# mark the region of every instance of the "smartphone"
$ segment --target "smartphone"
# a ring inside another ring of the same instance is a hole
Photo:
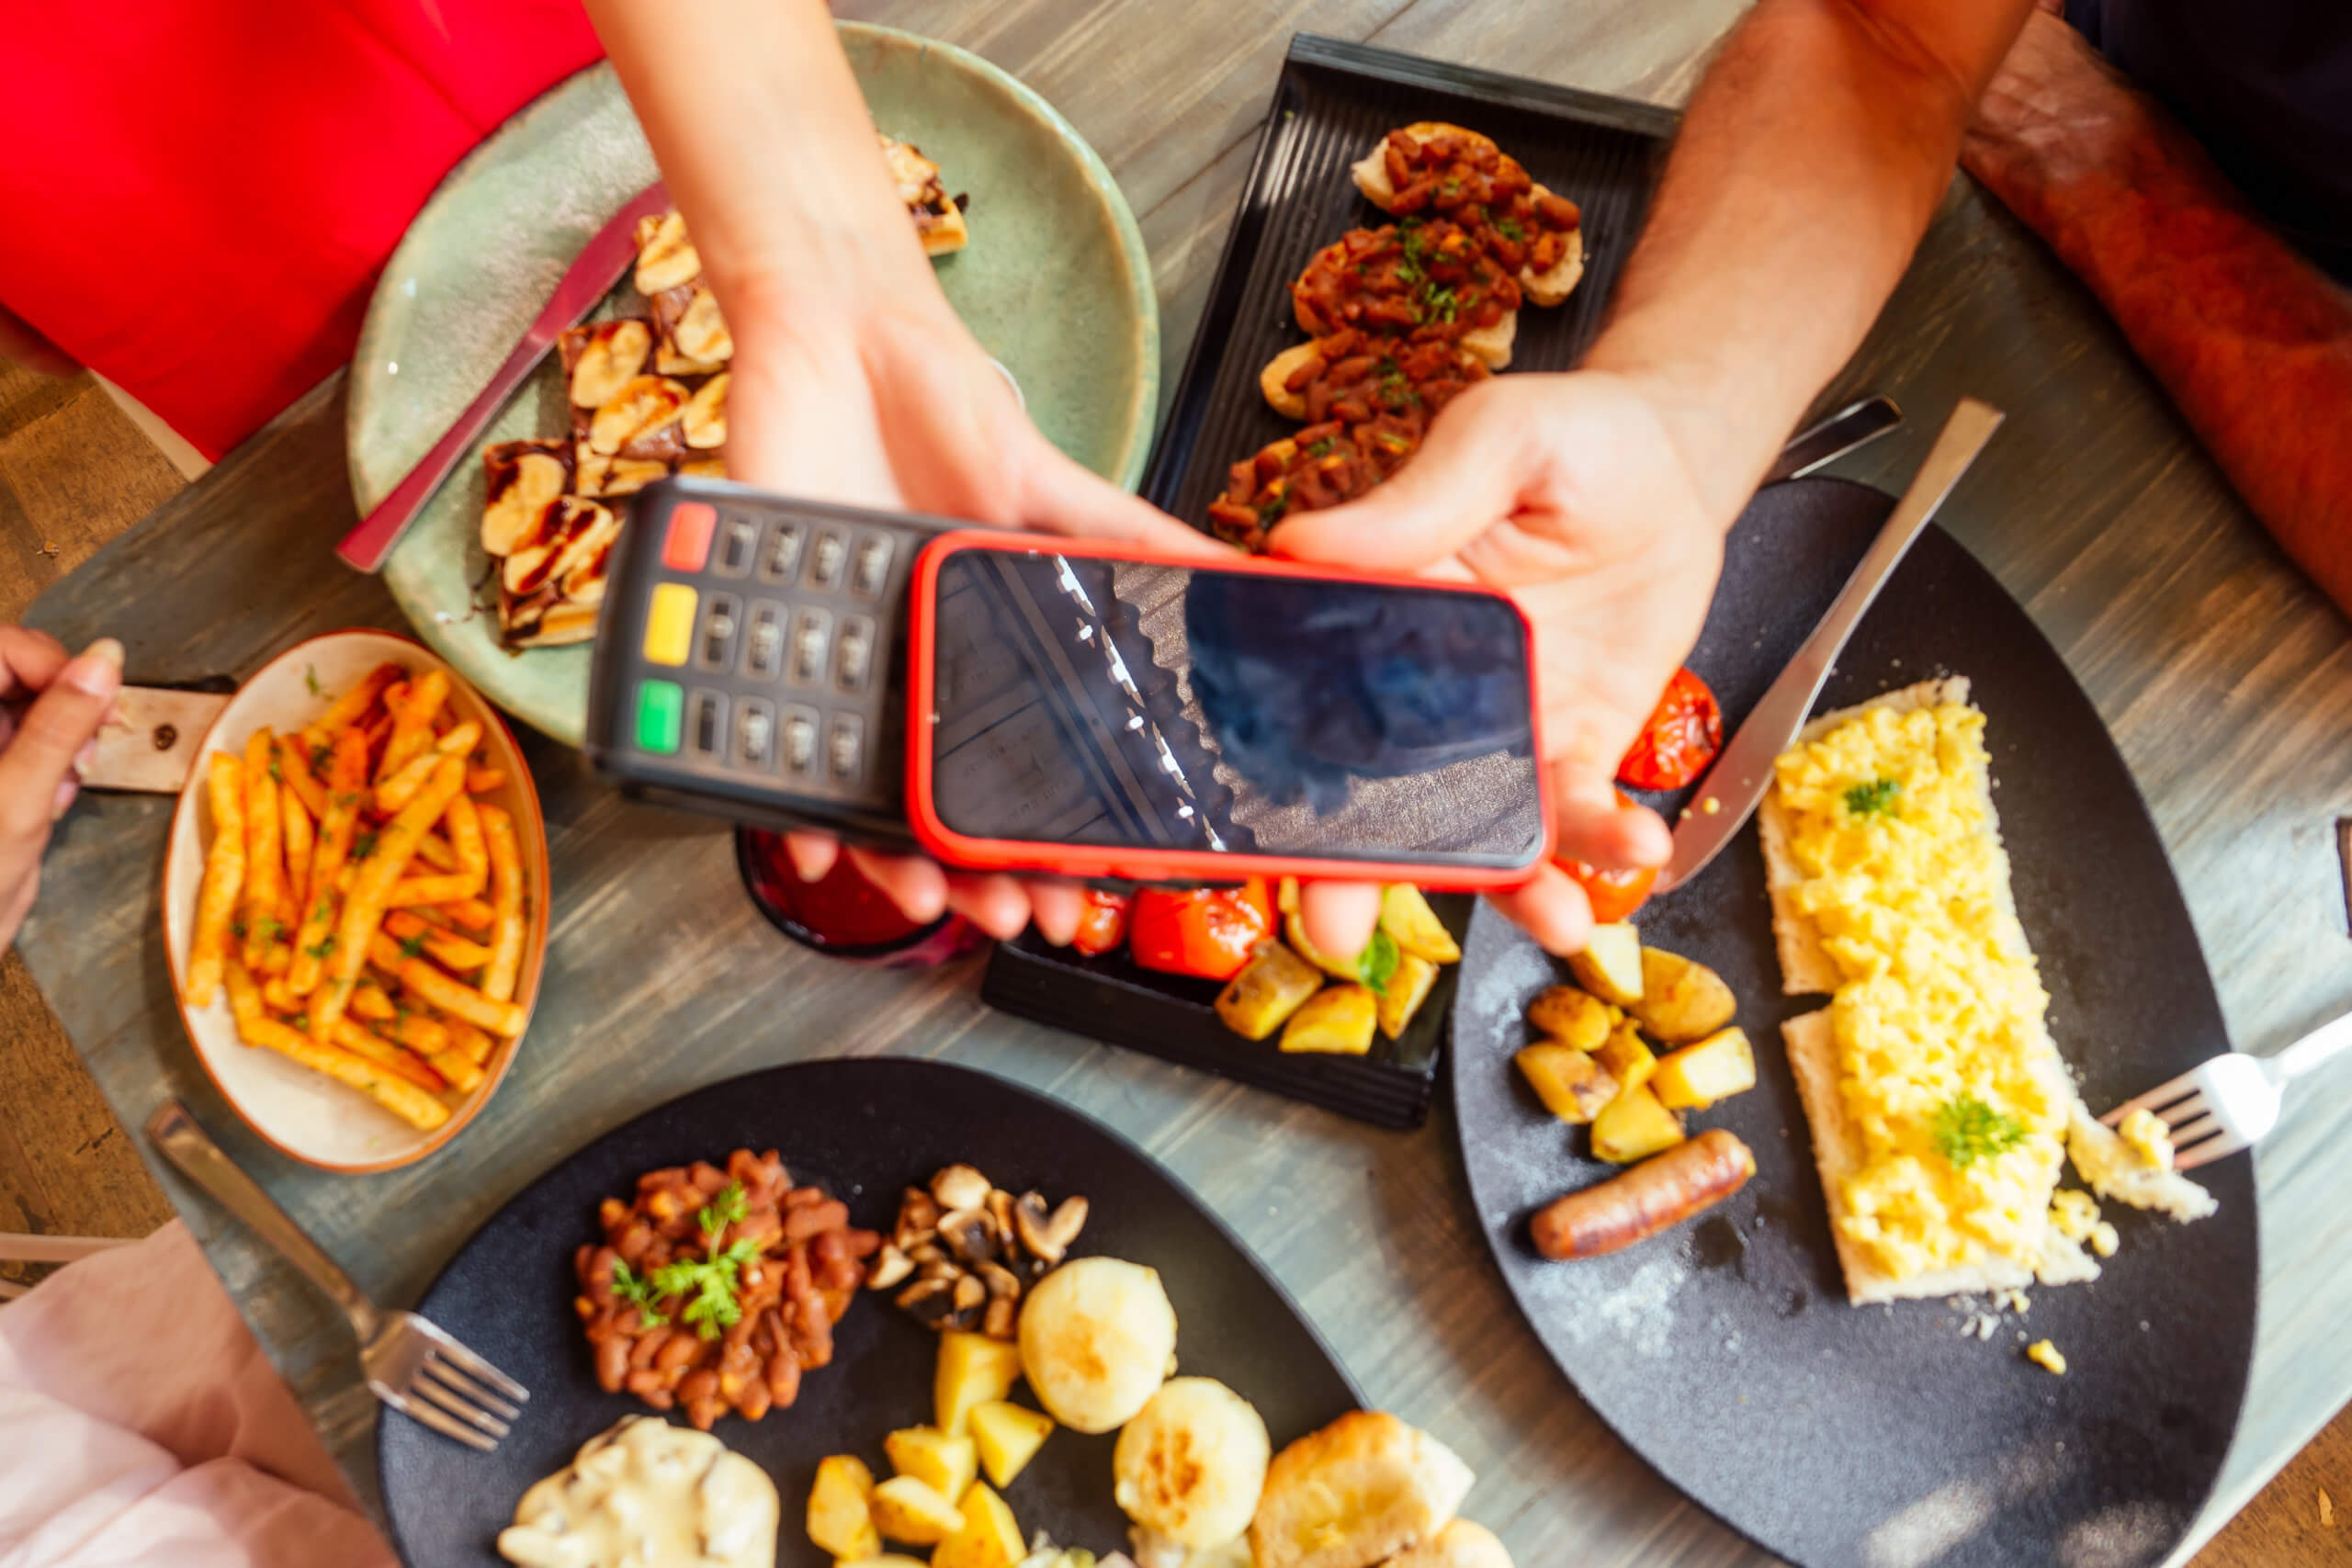
[[[916,840],[952,866],[1150,882],[1276,874],[1396,881],[1470,891],[1521,885],[1544,863],[1554,829],[1542,762],[1530,623],[1509,596],[1472,586],[1373,577],[1250,557],[1219,561],[1147,555],[1115,544],[963,530],[929,539],[915,558],[908,597],[906,810]]]

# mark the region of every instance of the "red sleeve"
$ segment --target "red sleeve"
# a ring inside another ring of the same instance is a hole
[[[120,384],[210,457],[220,455],[350,357],[375,276],[417,209],[447,170],[509,114],[602,52],[576,0],[111,0],[106,5],[36,5],[34,0],[0,0],[11,85],[0,109],[15,155],[0,160],[0,206],[10,238],[0,249],[0,301],[85,365]]]

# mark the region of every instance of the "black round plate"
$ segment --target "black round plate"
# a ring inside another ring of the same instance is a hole
[[[468,1242],[428,1290],[417,1309],[533,1391],[524,1416],[495,1454],[476,1454],[388,1411],[379,1424],[379,1478],[395,1543],[412,1568],[500,1565],[492,1542],[528,1485],[568,1463],[582,1443],[644,1405],[600,1392],[573,1308],[572,1249],[595,1236],[599,1200],[630,1193],[640,1172],[702,1157],[719,1161],[734,1147],[776,1148],[797,1179],[820,1184],[848,1202],[855,1224],[888,1229],[902,1189],[950,1162],[969,1161],[1006,1188],[1089,1197],[1091,1215],[1077,1253],[1114,1255],[1158,1269],[1179,1314],[1182,1370],[1222,1380],[1257,1405],[1277,1446],[1332,1420],[1361,1402],[1346,1373],[1295,1307],[1225,1227],[1129,1142],[1097,1123],[1021,1087],[966,1069],[910,1059],[840,1059],[781,1066],[708,1087],[638,1117],[572,1155],[516,1196]],[[866,1294],[840,1324],[833,1363],[805,1377],[797,1404],[755,1423],[725,1417],[714,1433],[770,1472],[784,1501],[778,1563],[823,1568],[831,1559],[807,1540],[801,1520],[818,1460],[853,1451],[886,1475],[881,1439],[891,1429],[930,1422],[936,1338],[878,1294]],[[1111,1499],[1112,1438],[1059,1430],[1004,1494],[1023,1529],[1102,1552],[1125,1545],[1125,1522]]]
[[[1862,1309],[1847,1304],[1802,1107],[1779,1043],[1779,1022],[1820,1003],[1783,996],[1752,825],[1697,879],[1637,916],[1645,939],[1713,965],[1733,987],[1759,1060],[1759,1087],[1693,1119],[1731,1129],[1755,1150],[1758,1172],[1740,1194],[1694,1223],[1612,1257],[1573,1263],[1542,1261],[1525,1239],[1532,1209],[1606,1176],[1585,1138],[1545,1115],[1511,1066],[1528,998],[1566,971],[1486,908],[1474,919],[1454,1011],[1453,1088],[1469,1186],[1507,1284],[1556,1363],[1601,1417],[1664,1475],[1734,1529],[1804,1568],[2155,1563],[2178,1541],[2210,1491],[2233,1434],[2246,1382],[2256,1312],[2257,1224],[2250,1158],[2238,1156],[2199,1170],[2222,1211],[2189,1227],[2110,1204],[2123,1244],[2098,1282],[2040,1292],[1985,1343],[1960,1332],[1968,1310],[1938,1299]],[[1936,674],[1965,674],[1988,718],[1996,795],[2021,915],[2052,996],[2051,1027],[2093,1106],[2110,1105],[2230,1047],[2202,954],[2154,824],[2096,711],[2028,615],[1957,542],[1931,526],[1859,629],[1823,694],[1826,710]],[[1723,583],[1690,664],[1717,691],[1734,728],[1809,633],[1892,506],[1881,491],[1817,479],[1768,488],[1731,536]],[[2021,1359],[2021,1337],[2053,1339],[2070,1368],[2055,1378]]]

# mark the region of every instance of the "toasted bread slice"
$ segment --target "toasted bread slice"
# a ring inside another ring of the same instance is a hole
[[[1792,897],[1802,879],[1788,849],[1788,823],[1779,803],[1777,789],[1770,789],[1758,809],[1758,830],[1767,868],[1767,884],[1785,994],[1793,996],[1834,994],[1841,977],[1833,960],[1824,949],[1813,922],[1795,909]],[[1799,743],[1810,742],[1866,711],[1883,706],[1899,714],[1968,701],[1970,687],[1966,678],[1955,677],[1920,682],[1815,718],[1799,732]]]
[[[1563,234],[1564,250],[1561,258],[1550,268],[1539,274],[1532,265],[1522,265],[1516,277],[1527,300],[1540,307],[1555,307],[1565,301],[1582,276],[1585,262],[1582,228],[1578,227]],[[1539,184],[1535,188],[1539,196],[1551,194]]]
[[[1461,346],[1492,371],[1500,371],[1508,367],[1511,360],[1518,312],[1514,310],[1507,313],[1493,326],[1470,330],[1460,340]]]
[[[1388,211],[1396,193],[1387,171],[1384,152],[1387,140],[1385,135],[1362,160],[1351,165],[1351,173],[1360,191],[1377,207]],[[1492,139],[1476,131],[1445,122],[1418,122],[1400,128],[1418,142],[1448,134],[1479,146],[1495,147]]]
[[[1301,392],[1290,389],[1285,384],[1291,375],[1317,355],[1317,344],[1311,340],[1283,350],[1265,366],[1260,376],[1261,390],[1270,406],[1285,418],[1304,421],[1306,413],[1306,399]]]

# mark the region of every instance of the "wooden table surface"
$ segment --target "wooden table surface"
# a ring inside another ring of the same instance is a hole
[[[546,998],[510,1081],[473,1128],[424,1165],[373,1179],[334,1178],[288,1162],[254,1139],[210,1089],[175,1017],[154,897],[171,803],[159,797],[86,798],[61,828],[22,951],[117,1112],[133,1129],[175,1094],[379,1301],[411,1301],[459,1241],[543,1167],[639,1110],[714,1079],[799,1056],[893,1053],[943,1055],[1044,1089],[1135,1137],[1227,1219],[1302,1303],[1375,1401],[1442,1435],[1481,1474],[1472,1507],[1530,1562],[1710,1564],[1764,1561],[1627,1453],[1572,1394],[1505,1297],[1473,1224],[1445,1110],[1420,1134],[1392,1134],[984,1010],[972,962],[916,976],[843,968],[786,945],[737,894],[728,835],[707,824],[618,801],[568,750],[529,737],[557,867]],[[1840,470],[1896,489],[1962,390],[2008,410],[2010,423],[1943,515],[2035,615],[2098,705],[2155,810],[2241,1047],[2267,1053],[2352,1002],[2334,826],[2352,790],[2352,649],[2344,623],[2268,544],[2088,299],[2013,221],[1962,180],[1871,340],[1831,393],[1891,392],[1913,423]],[[1679,103],[1736,3],[1548,5],[1398,0],[1179,6],[1128,0],[881,0],[843,10],[954,39],[1020,74],[1064,110],[1121,177],[1159,267],[1170,387],[1199,311],[1288,34],[1303,28],[1661,102]],[[349,624],[401,625],[380,585],[341,570],[328,551],[349,523],[339,381],[328,385],[41,598],[29,619],[75,645],[104,632],[125,639],[133,680],[247,673],[300,637]],[[2255,1382],[2223,1480],[2184,1558],[2352,1397],[2352,1271],[2334,1265],[2352,1246],[2352,1153],[2329,1133],[2352,1102],[2352,1075],[2312,1086],[2260,1156],[2266,1278]],[[333,1309],[161,1166],[161,1179],[364,1497],[372,1495],[374,1411]]]

